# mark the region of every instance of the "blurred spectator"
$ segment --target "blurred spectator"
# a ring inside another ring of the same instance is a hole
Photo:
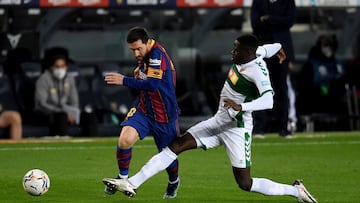
[[[274,95],[274,108],[273,110],[275,118],[277,122],[277,129],[281,137],[291,137],[291,133],[288,129],[288,121],[289,103],[287,81],[289,62],[294,62],[294,52],[290,29],[293,25],[295,21],[295,0],[254,0],[251,9],[251,23],[254,33],[263,44],[268,43],[277,42],[281,43],[284,50],[288,58],[280,65],[277,57],[273,57],[267,60],[266,60],[275,94]],[[267,129],[267,124],[268,120],[267,115],[268,111],[258,111],[254,113],[254,124],[253,135],[256,137],[263,137]]]
[[[41,63],[42,67],[43,71],[44,71],[53,65],[53,56],[62,56],[67,59],[67,63],[70,64],[74,63],[74,61],[70,58],[69,53],[67,49],[63,47],[53,47],[45,50],[43,61],[42,59]]]
[[[9,135],[10,139],[17,140],[23,139],[22,138],[22,120],[20,114],[16,111],[2,111],[4,112],[0,112],[0,128],[9,128]]]
[[[308,58],[301,71],[299,83],[298,107],[299,114],[306,115],[317,113],[344,113],[346,110],[342,100],[344,97],[345,92],[344,71],[342,63],[336,59],[335,53],[336,53],[338,45],[336,35],[325,34],[318,37],[316,44],[311,49],[309,53]]]
[[[50,55],[45,59],[48,63],[48,67],[36,82],[35,99],[35,110],[38,114],[38,118],[41,122],[49,125],[49,131],[50,135],[68,135],[68,124],[72,125],[76,125],[80,124],[80,119],[81,112],[79,108],[79,100],[78,93],[74,78],[67,75],[68,65],[67,67],[68,58],[63,55]],[[97,131],[97,126],[96,117],[93,119],[87,119],[88,114],[84,113],[81,120],[87,121],[85,122],[81,122],[83,128],[83,132],[86,136],[95,135]]]
[[[4,73],[11,77],[15,74],[20,74],[21,71],[20,64],[23,64],[21,63],[32,61],[32,54],[31,50],[24,48],[16,48],[9,51],[6,58],[4,62]]]
[[[296,93],[294,87],[292,83],[291,74],[289,73],[287,77],[288,96],[289,100],[289,105],[288,120],[288,124],[287,128],[289,132],[294,133],[297,129],[297,120],[296,101]],[[294,64],[289,62],[289,68],[290,70],[294,69]]]
[[[357,96],[360,97],[360,82],[359,78],[360,72],[360,31],[357,35],[357,37],[352,49],[353,58],[347,61],[345,65],[346,71],[346,80],[349,84],[351,87],[355,87],[357,92]]]

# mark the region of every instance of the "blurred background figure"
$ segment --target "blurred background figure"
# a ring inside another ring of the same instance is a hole
[[[298,117],[297,119],[296,100],[296,91],[293,85],[292,81],[291,72],[294,68],[294,64],[291,62],[289,62],[289,70],[290,72],[287,77],[288,96],[289,102],[288,121],[287,129],[292,135],[297,129],[297,125]]]
[[[349,124],[350,130],[359,130],[360,128],[360,108],[359,104],[360,92],[360,82],[359,78],[360,72],[360,32],[359,32],[352,47],[352,58],[349,59],[345,61],[345,78],[347,85],[346,84],[347,90],[347,100],[349,117],[350,121]]]
[[[45,71],[36,82],[35,97],[35,109],[45,121],[49,121],[49,135],[58,135],[63,136],[67,134],[67,127],[68,123],[72,125],[75,124],[79,124],[79,118],[80,114],[77,90],[74,79],[66,76],[67,70],[67,57],[60,55],[50,56],[50,58],[46,60],[49,61],[49,65]]]
[[[289,62],[294,62],[294,49],[290,29],[295,22],[295,14],[296,9],[294,0],[254,0],[251,9],[251,24],[253,29],[253,33],[258,37],[261,43],[268,43],[277,42],[281,43],[288,58],[280,65],[277,57],[273,57],[267,60],[266,60],[275,94],[274,95],[274,108],[272,112],[274,119],[276,122],[276,127],[280,136],[290,138],[292,133],[288,129],[289,103],[287,81],[289,66]],[[254,126],[253,133],[254,137],[258,137],[263,138],[268,126],[266,125],[270,119],[266,116],[270,111],[259,111],[254,113]]]
[[[63,55],[58,55],[47,55],[47,59],[44,59],[46,65],[44,72],[36,82],[35,95],[35,111],[41,124],[49,124],[49,135],[57,135],[61,136],[68,135],[68,125],[79,125],[80,121],[81,112],[79,108],[79,98],[77,89],[74,78],[67,75],[68,67],[68,57]],[[96,117],[93,119],[84,119],[88,123],[81,123],[83,129],[83,133],[89,136],[97,133],[97,126]],[[85,128],[92,128],[90,129],[84,129]]]
[[[22,139],[22,122],[21,115],[16,111],[5,111],[1,112],[0,110],[0,128],[9,128],[9,138],[14,140],[18,140]]]
[[[357,35],[355,42],[353,45],[352,50],[352,58],[346,61],[345,67],[346,73],[345,71],[346,76],[346,80],[349,84],[351,87],[355,87],[357,97],[360,97],[360,82],[359,78],[360,72],[360,31]]]
[[[301,80],[299,80],[298,97],[298,108],[299,114],[306,115],[310,115],[315,113],[344,114],[346,113],[346,105],[344,105],[345,88],[344,71],[342,63],[336,58],[335,54],[337,50],[338,44],[336,35],[328,34],[323,34],[318,37],[315,45],[310,50],[307,61],[303,66],[300,75]]]

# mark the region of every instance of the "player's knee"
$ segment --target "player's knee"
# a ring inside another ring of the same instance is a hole
[[[195,149],[197,146],[195,139],[193,138],[191,134],[187,133],[186,134],[178,138],[169,145],[169,147],[174,153],[179,154],[184,151],[191,149]]]
[[[132,146],[136,141],[136,139],[134,139],[130,136],[120,136],[119,140],[119,144],[118,142],[120,148],[125,149],[132,147]]]
[[[12,112],[6,112],[5,111],[4,116],[9,124],[12,125],[21,125],[22,122],[21,117],[19,113],[14,111],[10,111]]]
[[[22,121],[20,114],[16,112],[14,112],[11,117],[12,124],[13,123],[17,125],[19,125],[23,122]]]
[[[132,145],[132,143],[127,139],[122,139],[121,141],[120,139],[119,146],[121,149],[126,149],[131,147]]]

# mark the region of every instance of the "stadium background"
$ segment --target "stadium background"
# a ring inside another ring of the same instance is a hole
[[[178,74],[178,100],[183,113],[180,122],[182,130],[198,121],[210,116],[216,108],[217,96],[223,82],[230,59],[230,53],[233,39],[240,34],[252,32],[249,19],[251,0],[192,0],[126,0],[122,1],[108,0],[0,0],[1,41],[0,46],[0,61],[4,62],[9,52],[15,48],[29,48],[32,52],[31,59],[20,64],[25,76],[31,76],[25,85],[29,88],[40,72],[39,65],[46,49],[52,47],[65,47],[69,52],[70,57],[74,62],[70,68],[71,74],[77,78],[82,109],[89,108],[103,112],[99,132],[101,136],[116,136],[119,131],[118,124],[132,100],[132,95],[127,88],[110,88],[101,82],[102,73],[111,70],[132,74],[134,60],[126,45],[125,36],[128,28],[137,25],[146,27],[154,38],[162,43],[174,60]],[[296,56],[296,67],[293,73],[296,87],[297,74],[306,59],[310,47],[315,43],[317,36],[324,33],[332,33],[337,35],[339,41],[338,58],[345,61],[352,58],[352,49],[360,28],[359,0],[297,0],[297,17],[292,32]],[[46,127],[33,126],[27,118],[32,109],[31,96],[24,98],[21,92],[15,92],[15,102],[8,97],[9,89],[5,73],[1,72],[0,100],[2,107],[18,109],[24,116],[24,137],[42,136],[47,134]],[[337,115],[326,115],[309,117],[316,120],[300,119],[299,131],[342,130],[355,130],[359,128],[358,115],[349,110],[346,116],[339,119]],[[16,46],[8,43],[5,38],[7,33],[21,33],[22,37]],[[70,135],[79,136],[79,128],[75,127],[70,130]],[[352,94],[344,100],[344,109],[349,107],[348,102]],[[334,123],[344,123],[335,128]],[[300,114],[298,118],[308,118]],[[21,103],[26,105],[13,105]],[[0,129],[0,134],[5,132]]]

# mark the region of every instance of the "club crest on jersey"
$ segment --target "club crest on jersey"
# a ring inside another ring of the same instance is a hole
[[[237,82],[239,78],[238,77],[233,69],[230,69],[229,74],[228,72],[228,76],[233,85],[235,85]]]

